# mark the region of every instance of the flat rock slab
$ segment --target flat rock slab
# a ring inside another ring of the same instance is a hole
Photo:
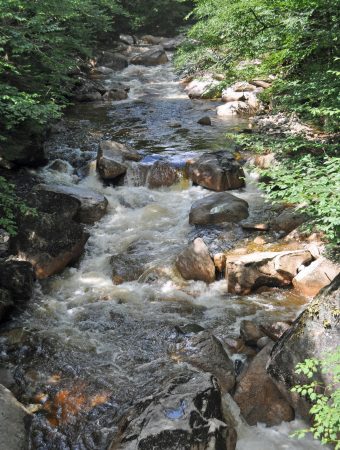
[[[244,200],[225,192],[215,193],[194,202],[191,208],[189,216],[189,223],[193,225],[214,225],[227,222],[237,223],[248,217],[248,203]]]
[[[99,174],[102,179],[107,180],[113,180],[118,177],[125,174],[127,170],[127,161],[138,161],[142,158],[138,153],[133,151],[129,149],[124,145],[114,141],[102,141],[99,146],[97,157],[97,169]]]
[[[18,402],[10,391],[2,385],[0,385],[0,449],[5,450],[26,450],[28,447],[29,427],[33,416],[25,409],[23,405]]]
[[[113,443],[109,450],[119,449],[124,450],[139,450],[160,449],[164,450],[187,449],[234,450],[236,446],[237,435],[233,423],[225,423],[222,412],[220,390],[214,378],[209,374],[200,373],[187,371],[177,378],[170,381],[163,391],[153,396],[140,401],[130,413],[125,422],[123,436],[120,443]]]
[[[297,251],[275,252],[257,252],[239,256],[227,257],[226,270],[226,276],[228,284],[228,291],[232,293],[247,294],[261,286],[268,286],[277,287],[291,285],[293,279],[297,274],[300,267],[311,262],[313,258],[311,254],[308,250],[295,250]]]
[[[203,281],[209,283],[215,281],[215,266],[208,249],[202,238],[197,238],[186,248],[179,254],[176,260],[176,268],[184,279],[189,280]]]
[[[65,197],[71,197],[80,203],[77,209],[74,213],[73,219],[80,222],[88,224],[92,224],[101,219],[105,214],[107,209],[108,203],[107,199],[102,195],[93,191],[78,186],[48,185],[43,184],[38,186],[34,189],[40,196],[44,196],[44,204],[50,202],[52,211],[56,204],[62,203]]]
[[[245,185],[244,179],[245,175],[242,167],[230,153],[224,150],[210,153],[205,153],[196,161],[189,165],[188,172],[189,176],[195,184],[199,185],[208,189],[219,192],[233,189],[237,189]]]

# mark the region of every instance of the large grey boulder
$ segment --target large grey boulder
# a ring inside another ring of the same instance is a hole
[[[308,412],[311,405],[298,395],[291,392],[291,388],[297,384],[305,384],[306,378],[302,375],[295,372],[296,365],[306,359],[313,358],[324,359],[326,353],[335,351],[339,344],[339,337],[340,329],[338,317],[340,293],[340,273],[328,287],[324,288],[314,300],[309,305],[277,342],[273,348],[270,359],[267,365],[267,371],[290,403],[303,417],[308,418]],[[312,379],[328,387],[332,381],[330,373],[317,373]]]
[[[208,249],[202,238],[197,238],[186,248],[179,254],[176,260],[176,268],[184,279],[202,281],[209,283],[215,281],[215,266]]]
[[[168,58],[166,53],[163,47],[161,46],[157,46],[149,50],[139,54],[131,58],[130,63],[135,65],[154,66],[164,64],[168,62]]]
[[[188,450],[192,449],[203,450],[234,450],[236,446],[237,435],[232,421],[223,417],[221,402],[221,394],[218,386],[212,375],[186,371],[179,377],[170,381],[164,390],[151,397],[141,400],[133,409],[125,421],[121,441],[112,443],[110,450],[118,448],[122,450],[149,450],[153,449],[172,450],[177,449]]]
[[[286,422],[294,420],[294,411],[266,372],[266,365],[270,355],[272,344],[269,344],[256,355],[238,381],[234,397],[234,399],[240,408],[241,413],[249,425],[255,425],[258,423],[264,423],[269,426],[279,425],[282,421]]]
[[[276,252],[259,252],[243,255],[237,255],[227,258],[226,271],[226,276],[228,284],[228,291],[232,293],[247,294],[261,286],[284,286],[291,285],[294,277],[298,274],[298,270],[303,266],[310,263],[313,259],[311,253],[307,250],[294,250],[296,251]]]
[[[102,179],[107,180],[113,180],[120,176],[125,174],[128,168],[127,161],[138,161],[141,159],[140,155],[136,152],[130,150],[124,145],[114,141],[102,141],[99,146],[97,157],[97,169],[99,174]]]
[[[104,66],[116,71],[122,70],[128,66],[128,59],[124,56],[119,53],[112,52],[106,51],[102,51],[99,56],[98,55],[97,61],[100,66]]]
[[[233,189],[237,189],[245,185],[244,176],[245,178],[244,172],[241,166],[229,152],[223,151],[216,151],[218,152],[205,153],[198,158],[200,159],[189,165],[188,173],[193,182],[208,189],[218,192]]]
[[[194,202],[191,208],[189,216],[189,223],[193,225],[201,225],[218,224],[226,222],[231,222],[236,223],[248,217],[248,203],[245,201],[231,194],[224,192],[219,193],[215,193]]]
[[[62,205],[70,197],[75,200],[73,209],[74,213],[72,218],[77,221],[88,224],[92,224],[101,219],[105,214],[107,209],[108,203],[107,199],[102,195],[93,191],[78,186],[52,185],[41,184],[35,187],[34,192],[37,198],[37,207],[44,212],[51,213],[55,212],[56,205]]]
[[[32,418],[32,415],[27,411],[23,405],[18,402],[10,391],[2,385],[0,385],[0,449],[5,450],[26,450],[28,447],[29,429]]]

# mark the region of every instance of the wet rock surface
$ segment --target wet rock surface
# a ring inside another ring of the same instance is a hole
[[[229,193],[215,193],[198,200],[192,205],[189,216],[189,223],[193,225],[206,225],[219,224],[227,222],[238,222],[248,217],[248,206],[247,202]]]
[[[202,450],[206,449],[217,450],[221,449],[234,450],[236,446],[236,432],[231,423],[225,423],[222,415],[221,394],[217,384],[212,375],[187,371],[182,376],[171,381],[163,391],[140,402],[131,413],[124,426],[124,436],[119,445],[113,444],[109,450],[113,450],[119,448],[128,450],[147,449],[157,449],[172,450],[176,448],[187,450],[195,448]]]
[[[105,180],[112,180],[120,176],[125,174],[127,170],[127,161],[137,161],[141,159],[138,153],[130,150],[124,145],[114,141],[102,141],[99,146],[97,157],[97,169],[101,178]]]
[[[211,153],[205,153],[196,161],[192,164],[189,165],[188,172],[190,177],[194,183],[209,189],[216,191],[223,191],[231,189],[237,189],[245,185],[243,169],[231,154],[225,151],[218,151]]]
[[[156,46],[156,47],[150,50],[148,50],[142,53],[131,58],[130,62],[131,64],[149,66],[154,66],[158,65],[165,64],[168,62],[168,58],[164,49],[162,46]]]
[[[189,280],[200,280],[209,283],[213,282],[215,279],[215,266],[207,248],[204,242],[201,238],[197,238],[185,249],[178,256],[176,260],[176,268],[184,279]]]
[[[179,181],[179,174],[177,170],[165,161],[158,161],[152,165],[152,167],[148,171],[146,179],[146,184],[149,188],[153,189],[154,188],[167,187],[171,186]]]
[[[25,302],[31,298],[33,293],[35,277],[32,265],[29,262],[23,261],[10,260],[0,260],[0,285],[1,287],[10,291],[11,297],[19,303]]]

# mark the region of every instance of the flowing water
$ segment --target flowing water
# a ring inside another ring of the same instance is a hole
[[[236,132],[248,125],[244,119],[221,120],[212,114],[216,104],[210,101],[190,101],[176,79],[170,64],[156,67],[130,66],[115,77],[132,87],[128,100],[106,104],[80,105],[69,111],[66,120],[66,128],[52,136],[48,149],[51,158],[67,161],[65,172],[57,172],[48,165],[37,174],[47,183],[78,184],[104,194],[109,202],[108,214],[95,225],[89,228],[90,236],[84,256],[79,263],[46,281],[37,284],[35,296],[23,313],[12,321],[1,335],[3,369],[12,383],[11,387],[25,404],[36,410],[31,439],[31,448],[35,450],[73,449],[105,449],[116,432],[119,419],[136,400],[156,392],[163,382],[181,369],[181,363],[173,361],[167,349],[176,336],[175,326],[196,323],[212,331],[223,343],[227,337],[238,335],[241,319],[275,320],[294,319],[304,304],[304,300],[286,291],[241,297],[227,294],[224,279],[207,286],[200,282],[183,282],[173,268],[174,257],[192,237],[204,233],[189,226],[188,215],[192,202],[210,193],[184,179],[173,187],[154,190],[138,185],[138,172],[131,169],[123,186],[106,186],[99,180],[92,165],[86,177],[82,167],[95,158],[97,142],[101,137],[117,140],[139,150],[144,157],[143,163],[150,164],[158,159],[166,159],[179,167],[199,152],[232,147],[225,137],[226,132]],[[272,428],[246,426],[239,418],[239,435],[238,450],[306,449],[319,448],[318,444],[309,440],[297,441],[288,438],[292,428],[302,426],[297,422]],[[135,262],[144,261],[146,269],[137,281],[113,285],[110,259],[114,254],[117,261],[126,264],[124,257],[128,252]],[[235,226],[227,229],[213,229],[204,232],[211,245],[226,247],[244,236]],[[252,216],[266,214],[266,208],[256,188],[248,183],[247,188],[234,193],[249,201]],[[213,127],[203,127],[197,124],[198,119],[207,114],[213,117]]]

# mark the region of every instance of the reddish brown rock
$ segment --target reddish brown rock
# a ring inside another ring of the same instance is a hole
[[[333,263],[325,258],[321,257],[297,274],[293,280],[293,284],[294,288],[304,295],[313,297],[318,294],[321,289],[330,284],[333,280],[340,272],[339,266]]]
[[[176,262],[176,268],[184,279],[189,280],[193,280],[204,281],[208,283],[215,281],[215,266],[208,249],[202,238],[197,238],[185,249],[178,255]]]
[[[249,425],[255,425],[258,423],[264,423],[269,426],[279,425],[282,421],[286,422],[294,420],[294,410],[284,398],[266,371],[266,365],[270,355],[272,345],[268,345],[254,358],[246,370],[241,376],[236,388],[234,399],[240,408],[242,415]]]

